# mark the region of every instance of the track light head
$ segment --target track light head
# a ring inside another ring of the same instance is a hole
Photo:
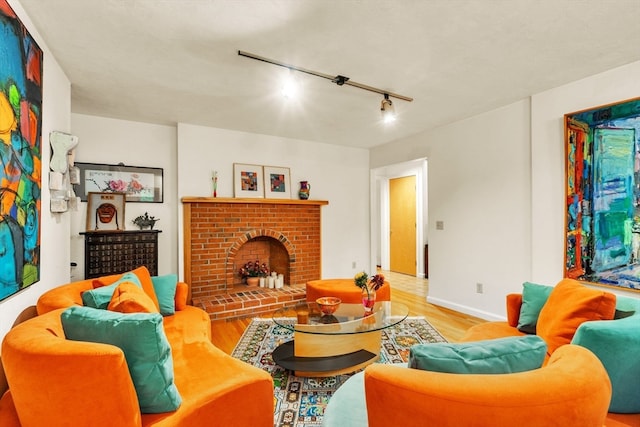
[[[389,95],[385,93],[384,98],[381,102],[381,111],[384,123],[388,123],[392,122],[396,120],[395,111],[393,104],[393,102],[389,99]]]
[[[350,78],[345,76],[339,75],[338,75],[334,78],[333,78],[332,82],[336,83],[339,86],[341,86],[345,84]]]

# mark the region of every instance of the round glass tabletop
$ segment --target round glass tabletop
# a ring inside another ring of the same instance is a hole
[[[327,335],[356,334],[381,330],[402,322],[410,314],[407,306],[401,303],[386,301],[376,302],[372,314],[365,316],[363,304],[353,304],[341,303],[337,310],[331,315],[322,315],[316,303],[300,303],[295,306],[281,308],[273,314],[273,319],[276,324],[284,328],[300,333]]]

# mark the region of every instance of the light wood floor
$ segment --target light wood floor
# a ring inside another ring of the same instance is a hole
[[[386,271],[382,271],[392,287],[392,300],[408,305],[410,312],[410,316],[423,316],[449,341],[457,341],[468,328],[476,324],[486,321],[425,302],[428,291],[428,280]],[[251,321],[250,318],[227,321],[212,321],[212,343],[230,355],[242,334]]]

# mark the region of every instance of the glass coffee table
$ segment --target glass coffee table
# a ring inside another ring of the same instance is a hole
[[[356,371],[378,360],[381,347],[382,330],[402,322],[408,316],[409,310],[407,306],[396,302],[382,301],[375,304],[373,314],[365,316],[362,304],[350,304],[342,303],[332,315],[321,315],[316,303],[305,303],[292,307],[287,307],[277,310],[272,316],[276,324],[294,332],[294,339],[278,346],[272,354],[274,362],[283,368],[294,371],[296,376],[326,377]]]

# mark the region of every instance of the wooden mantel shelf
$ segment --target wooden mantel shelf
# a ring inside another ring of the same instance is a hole
[[[327,205],[329,202],[325,200],[308,200],[286,199],[247,198],[235,198],[191,197],[184,197],[180,200],[185,204],[198,203],[230,203],[228,204],[239,203],[264,204],[276,204],[299,205]]]

